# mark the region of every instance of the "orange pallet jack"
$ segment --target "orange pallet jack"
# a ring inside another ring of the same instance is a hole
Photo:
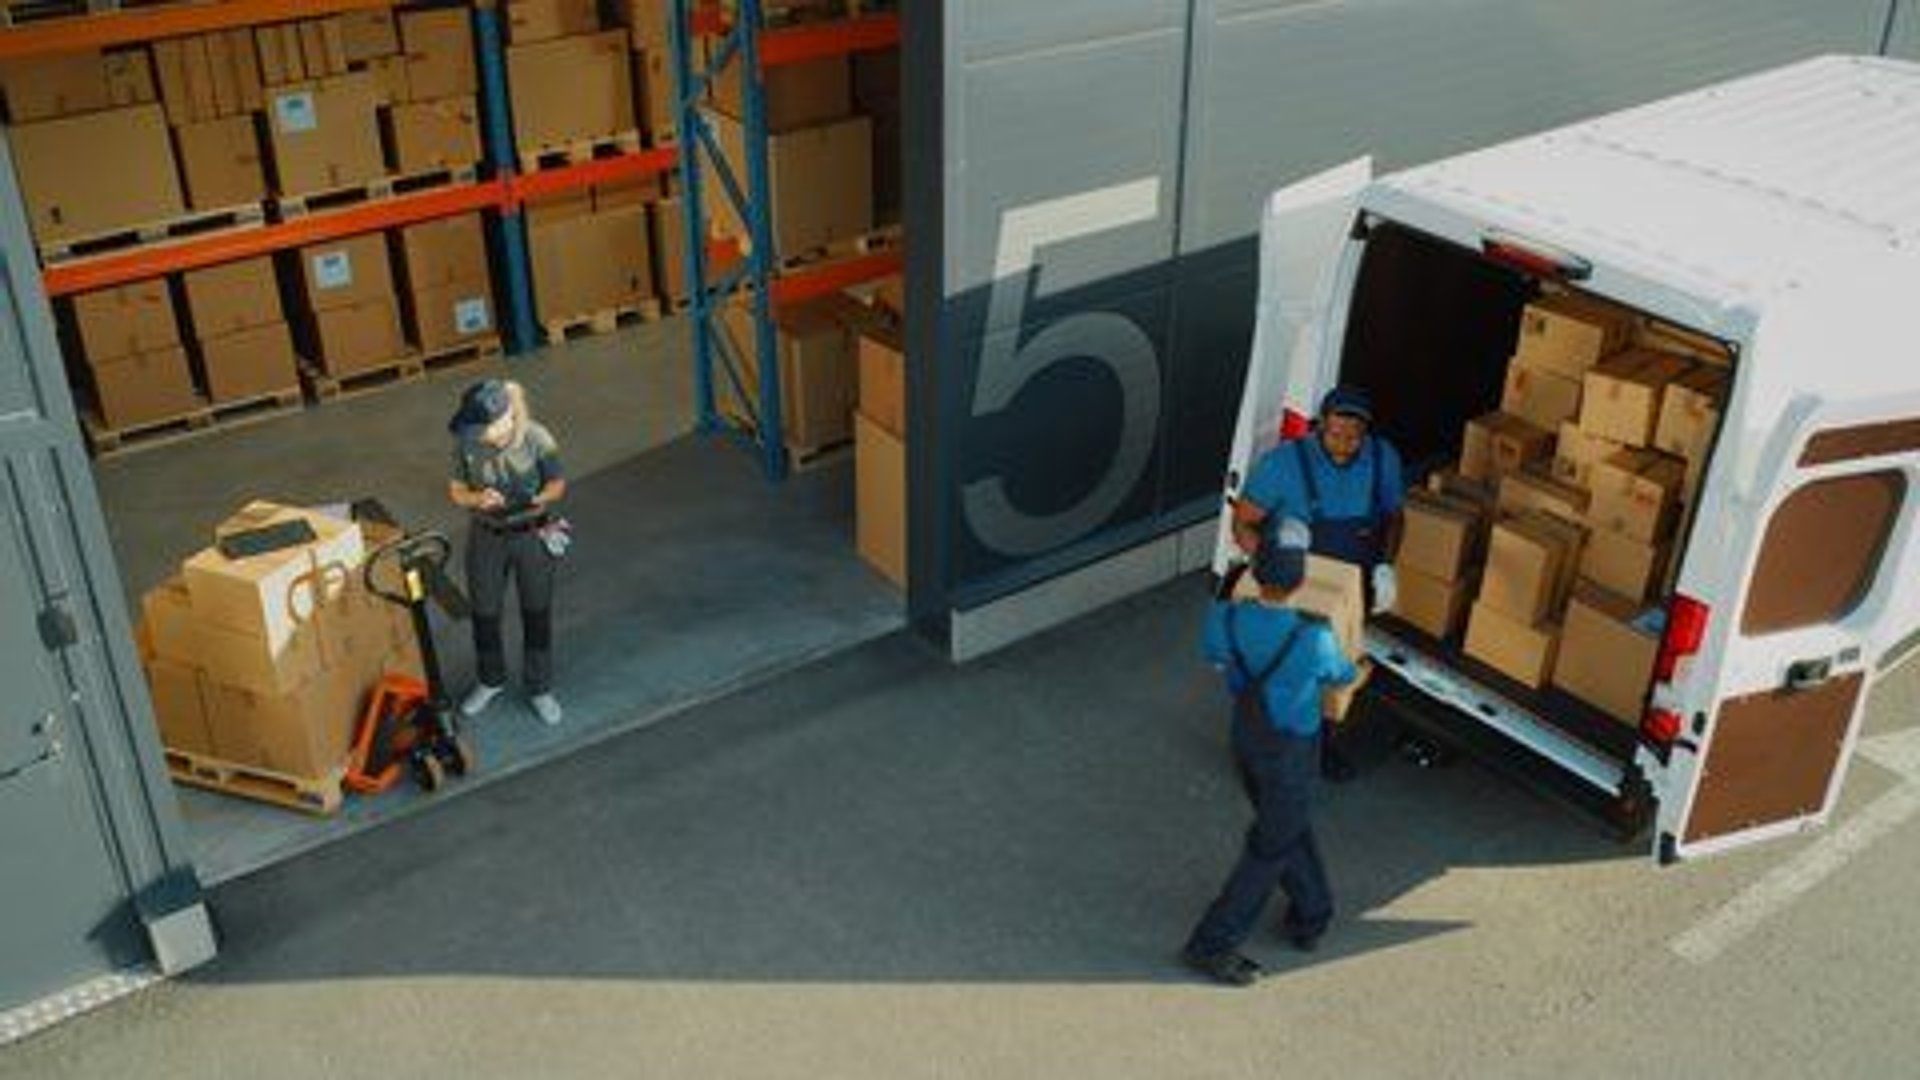
[[[408,610],[421,654],[426,681],[395,673],[384,676],[374,691],[356,733],[345,781],[346,788],[360,794],[382,794],[409,773],[424,792],[438,791],[450,777],[465,777],[478,767],[472,741],[460,732],[453,704],[446,691],[429,618],[428,604],[435,603],[457,620],[469,616],[466,598],[444,573],[453,545],[442,533],[409,534],[376,550],[366,561],[362,575],[369,593]]]

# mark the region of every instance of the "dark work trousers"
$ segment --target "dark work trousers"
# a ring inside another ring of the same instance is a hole
[[[1323,932],[1333,916],[1330,888],[1310,822],[1311,792],[1319,771],[1319,738],[1270,732],[1248,739],[1236,732],[1234,752],[1243,788],[1255,812],[1255,821],[1246,834],[1241,854],[1226,883],[1190,937],[1186,948],[1193,956],[1212,957],[1237,949],[1251,936],[1275,887],[1285,890],[1290,902],[1282,926],[1289,937],[1313,937]]]
[[[473,625],[479,682],[490,687],[504,686],[507,676],[501,620],[510,577],[516,586],[521,609],[524,656],[523,684],[530,694],[544,693],[552,688],[552,605],[556,561],[533,530],[502,531],[475,520],[471,525],[466,555],[467,580],[473,606]]]

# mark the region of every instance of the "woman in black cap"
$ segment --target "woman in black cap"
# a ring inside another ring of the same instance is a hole
[[[552,610],[555,564],[565,544],[564,527],[550,512],[564,496],[567,487],[554,437],[530,416],[523,388],[516,382],[488,378],[467,388],[448,427],[455,440],[449,491],[452,502],[470,513],[471,525],[466,556],[467,580],[472,599],[478,682],[462,701],[462,712],[471,718],[486,709],[506,686],[502,617],[509,578],[517,587],[521,607],[525,686],[533,712],[547,725],[560,724],[563,712],[552,691]]]

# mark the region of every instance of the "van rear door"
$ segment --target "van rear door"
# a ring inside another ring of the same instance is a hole
[[[1671,754],[1659,812],[1658,853],[1664,862],[1713,854],[1825,822],[1838,796],[1878,664],[1916,624],[1914,587],[1907,570],[1920,555],[1920,394],[1895,394],[1863,407],[1805,406],[1772,476],[1781,476],[1731,570],[1744,569],[1731,612],[1711,611],[1683,596],[1676,599],[1660,664],[1665,676],[1676,658],[1702,648],[1720,656],[1709,694],[1675,694],[1660,684],[1643,732],[1653,754]],[[1710,703],[1687,714],[1662,702],[1683,699]]]
[[[1361,158],[1307,178],[1274,193],[1268,200],[1261,227],[1259,292],[1253,344],[1226,479],[1226,493],[1213,567],[1215,574],[1225,574],[1236,554],[1231,528],[1231,505],[1253,461],[1281,440],[1290,413],[1297,421],[1309,414],[1320,389],[1324,331],[1343,243],[1356,216],[1360,196],[1372,178],[1371,158]]]

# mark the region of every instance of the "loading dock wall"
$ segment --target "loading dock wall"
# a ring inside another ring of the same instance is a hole
[[[1040,6],[1014,0],[960,0],[906,21],[909,127],[940,164],[909,176],[910,277],[920,318],[910,332],[921,354],[937,357],[915,398],[916,430],[940,432],[913,450],[915,618],[963,660],[1203,564],[1251,335],[1259,206],[1272,189],[1365,153],[1386,171],[1823,52],[1877,53],[1891,34],[1911,48],[1915,15],[1884,0],[1633,0],[1605,5],[1573,0],[1072,0]]]

